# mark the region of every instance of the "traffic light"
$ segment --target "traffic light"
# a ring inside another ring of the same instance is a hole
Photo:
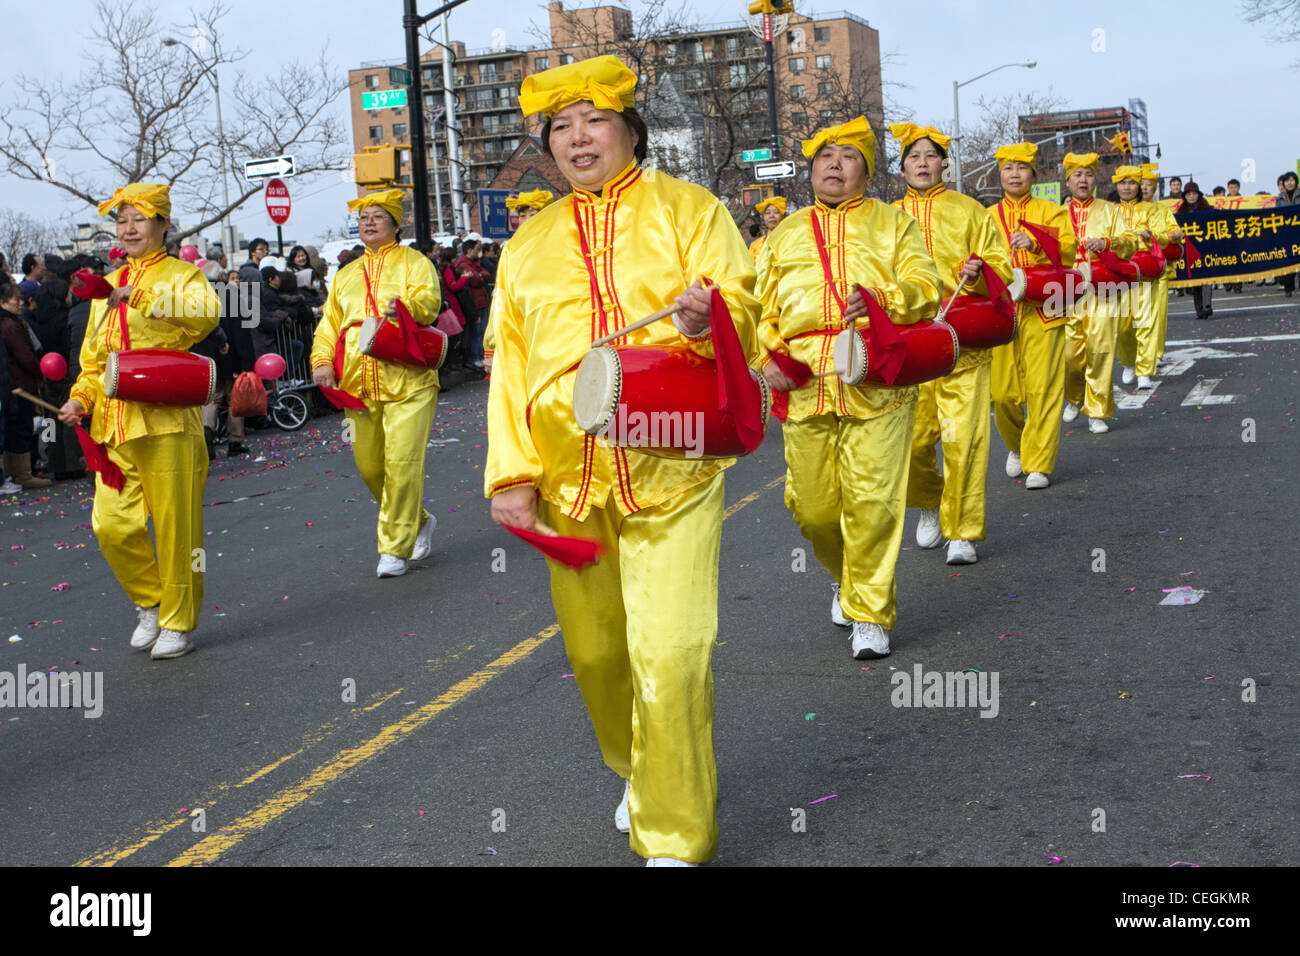
[[[760,202],[774,197],[776,188],[772,185],[762,185],[752,184],[742,190],[742,203],[747,209],[751,209]]]
[[[365,152],[354,154],[355,175],[354,180],[359,186],[380,186],[393,184],[399,177],[397,149],[391,145],[378,147],[365,147]]]
[[[793,6],[793,0],[756,0],[748,5],[748,10],[751,15],[769,14],[774,15],[791,13]]]

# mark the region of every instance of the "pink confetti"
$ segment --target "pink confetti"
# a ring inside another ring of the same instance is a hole
[[[569,678],[573,678],[576,676],[572,673],[567,673],[562,675],[561,674],[562,679]]]
[[[409,632],[401,634],[402,637],[416,636],[416,632]]]
[[[868,671],[872,669],[872,667],[870,666],[864,666],[860,668],[863,671]]]
[[[1216,675],[1210,675],[1203,678],[1205,680],[1210,680],[1215,679]]]
[[[833,794],[825,797],[810,801],[808,805],[814,805],[828,800],[837,798],[839,794]]]
[[[1124,589],[1125,592],[1128,593],[1134,592],[1136,589],[1136,587],[1129,587]]]
[[[1019,632],[1011,632],[998,635],[996,639],[1004,639],[1004,638],[1020,636]]]
[[[1186,866],[1195,867],[1199,868],[1201,865],[1182,861],[1176,861],[1168,866],[1170,867],[1177,866]]]
[[[416,811],[418,815],[426,815],[426,811],[422,810],[418,810]]]
[[[51,591],[64,591],[70,589],[71,586],[69,582],[62,582],[50,588]]]
[[[1180,576],[1187,576],[1195,574],[1196,573],[1193,569],[1193,571],[1184,572],[1180,573]]]
[[[1179,775],[1178,779],[1200,778],[1208,781],[1212,779],[1211,776],[1203,774],[1188,774],[1184,775]]]
[[[1049,854],[1044,854],[1049,860],[1049,865],[1054,865],[1058,863],[1063,862],[1063,858]]]

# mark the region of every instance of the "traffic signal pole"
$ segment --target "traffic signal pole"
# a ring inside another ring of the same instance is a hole
[[[770,146],[774,158],[778,156],[778,142],[776,96],[776,90],[772,17],[771,13],[763,13],[763,37],[765,45],[767,80],[768,117],[770,136]]]

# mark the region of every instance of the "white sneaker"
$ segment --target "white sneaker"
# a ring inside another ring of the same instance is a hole
[[[1035,472],[1028,475],[1025,481],[1025,488],[1032,490],[1044,489],[1050,486],[1050,479],[1046,474]]]
[[[1021,475],[1022,471],[1020,455],[1018,451],[1010,451],[1006,460],[1005,471],[1008,477],[1015,478]]]
[[[679,860],[675,858],[667,857],[656,857],[647,859],[646,867],[694,867],[699,865],[697,864]]]
[[[1101,434],[1106,433],[1110,430],[1108,424],[1104,419],[1096,418],[1089,418],[1089,431],[1093,434]]]
[[[158,640],[160,632],[159,615],[159,606],[148,608],[136,606],[139,621],[130,639],[130,645],[133,649],[146,650]]]
[[[846,617],[843,613],[840,603],[840,587],[837,583],[833,589],[832,615],[832,621],[836,626],[845,627],[852,627],[854,622]]]
[[[1146,390],[1153,389],[1155,386],[1154,380],[1150,377],[1145,375],[1137,377],[1137,390]]]
[[[422,560],[430,556],[432,549],[432,539],[438,523],[436,516],[430,515],[428,519],[422,526],[418,534],[416,543],[411,554],[410,560]]]
[[[377,569],[377,577],[382,578],[400,576],[406,573],[408,565],[407,560],[391,555],[381,554]]]
[[[23,490],[19,485],[13,482],[12,478],[6,477],[2,485],[0,483],[0,495],[11,495],[19,493]]]
[[[1062,415],[1062,420],[1066,423],[1072,423],[1077,419],[1080,410],[1078,406],[1069,402],[1065,403]]]
[[[943,537],[941,532],[938,509],[923,509],[920,514],[916,531],[916,544],[923,549],[933,549],[941,543]]]
[[[1136,377],[1135,368],[1136,367],[1122,366],[1122,383],[1126,385],[1130,385],[1134,383]]]
[[[619,832],[626,833],[630,832],[630,811],[629,807],[630,787],[630,780],[625,783],[625,790],[621,801],[616,810],[614,818],[615,824]]]
[[[151,651],[151,658],[155,660],[177,658],[193,650],[193,644],[188,633],[174,631],[167,629],[162,629]]]
[[[977,562],[976,550],[972,541],[955,539],[949,542],[946,564],[951,565],[962,565],[973,564]]]
[[[852,657],[857,660],[875,659],[887,656],[891,653],[888,634],[884,629],[877,624],[870,622],[854,622],[851,640]]]

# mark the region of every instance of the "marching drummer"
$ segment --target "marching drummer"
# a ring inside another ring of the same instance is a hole
[[[127,262],[106,278],[115,288],[109,297],[93,304],[80,354],[81,372],[58,416],[67,425],[77,425],[83,416],[91,415],[90,437],[106,446],[108,458],[121,469],[126,483],[120,491],[112,490],[97,473],[91,525],[112,571],[137,610],[138,623],[129,641],[132,649],[151,649],[152,659],[171,659],[190,652],[203,596],[202,562],[195,557],[204,542],[202,497],[209,465],[199,406],[160,405],[107,397],[102,379],[111,353],[134,349],[168,349],[183,353],[206,337],[220,321],[220,303],[207,280],[194,265],[166,255],[164,248],[171,212],[168,184],[136,183],[121,188],[97,208],[102,217],[117,209],[116,232]],[[148,521],[153,518],[154,540],[150,540]]]
[[[1141,299],[1142,319],[1133,323],[1133,339],[1127,339],[1123,350],[1127,364],[1133,364],[1141,386],[1141,377],[1145,376],[1148,381],[1154,376],[1159,359],[1164,355],[1168,320],[1169,280],[1176,270],[1176,264],[1168,262],[1159,276],[1146,282],[1145,287],[1147,294]],[[1182,241],[1183,235],[1170,207],[1157,201],[1158,164],[1144,163],[1141,167],[1140,195],[1142,204],[1147,208],[1148,227],[1141,237],[1160,246]]]
[[[1064,326],[1069,316],[1064,297],[1071,290],[1062,290],[1052,303],[1019,302],[1016,340],[995,349],[992,367],[992,397],[995,425],[1009,450],[1005,470],[1012,479],[1027,471],[1026,489],[1047,489],[1057,460],[1064,395]],[[1074,261],[1075,243],[1067,212],[1062,206],[1031,196],[1031,188],[1036,179],[1036,145],[1025,143],[1002,146],[995,153],[1005,197],[991,208],[1012,252],[1012,265],[1020,268],[1051,264],[1050,256],[1023,223],[1043,227],[1059,241],[1060,262],[1066,267]]]
[[[1106,420],[1115,414],[1112,381],[1120,297],[1104,289],[1098,294],[1095,289],[1084,300],[1077,303],[1066,324],[1064,423],[1074,422],[1081,409],[1089,420],[1089,432],[1100,435],[1110,430]],[[1094,195],[1099,156],[1095,153],[1080,154],[1068,153],[1065,157],[1066,184],[1071,196],[1065,205],[1069,214],[1077,249],[1076,265],[1090,263],[1097,254],[1109,251],[1123,259],[1129,258],[1137,248],[1137,234],[1126,227],[1116,205]]]
[[[835,581],[831,620],[851,629],[850,646],[855,660],[889,655],[889,632],[896,620],[895,564],[901,543],[917,389],[846,385],[836,377],[818,377],[799,389],[764,353],[764,374],[772,388],[791,392],[784,432],[787,469],[785,501],[816,556]],[[789,354],[819,375],[833,371],[832,341],[849,320],[863,321],[868,307],[854,286],[862,285],[897,325],[911,324],[936,314],[943,285],[917,222],[900,210],[863,195],[875,163],[876,139],[866,119],[862,117],[821,131],[803,144],[817,203],[793,213],[769,235],[758,261],[762,315],[759,340],[767,350]]]
[[[348,203],[349,209],[358,211],[358,229],[366,252],[343,267],[332,282],[310,355],[316,385],[341,389],[364,401],[366,410],[348,409],[346,414],[353,427],[353,454],[362,478],[379,505],[377,577],[401,577],[411,561],[429,557],[437,521],[422,505],[426,448],[435,413],[439,383],[437,371],[377,359],[362,353],[357,344],[361,325],[370,316],[394,321],[399,298],[418,325],[431,325],[438,317],[440,301],[439,282],[431,261],[412,247],[397,244],[402,212],[402,189],[374,192]]]
[[[917,545],[925,549],[936,548],[944,538],[949,539],[947,564],[972,564],[977,560],[974,542],[985,540],[985,495],[990,437],[989,415],[991,350],[962,348],[952,374],[919,385],[908,485],[908,506],[922,509],[916,532]],[[943,297],[946,303],[963,279],[967,294],[988,293],[982,277],[981,261],[997,272],[1003,283],[1011,282],[1010,254],[990,212],[974,199],[946,189],[942,176],[951,139],[932,127],[895,123],[889,128],[901,145],[902,167],[908,193],[895,204],[917,220],[944,284]],[[939,474],[935,443],[942,447],[943,475]]]
[[[1122,367],[1122,382],[1127,385],[1136,383],[1138,390],[1153,389],[1158,356],[1163,350],[1163,328],[1157,333],[1154,300],[1159,281],[1143,278],[1134,284],[1133,292],[1122,303],[1116,347],[1116,356]],[[1181,238],[1172,215],[1165,219],[1165,210],[1156,203],[1143,201],[1141,197],[1142,167],[1129,165],[1118,167],[1112,177],[1119,200],[1118,207],[1125,227],[1137,233],[1140,251],[1150,251],[1155,244],[1164,245],[1171,241],[1175,233]]]
[[[573,413],[575,366],[596,339],[676,301],[682,311],[627,336],[618,343],[685,348],[712,359],[711,296],[699,280],[709,276],[728,306],[745,360],[755,358],[754,270],[734,221],[719,200],[703,188],[639,166],[647,151],[647,128],[633,107],[637,76],[613,55],[563,65],[525,78],[519,100],[525,115],[543,114],[542,145],[572,185],[574,191],[546,207],[502,248],[492,314],[498,345],[488,404],[489,445],[484,486],[494,522],[530,530],[540,523],[561,534],[599,540],[609,549],[599,564],[578,572],[549,560],[552,598],[570,660],[606,765],[628,782],[614,821],[649,865],[692,865],[710,860],[717,844],[711,655],[717,633],[717,582],[724,500],[723,472],[735,459],[670,459],[611,446],[577,428]]]
[[[787,212],[787,197],[775,196],[764,200],[755,205],[754,209],[762,218],[764,232],[749,245],[749,252],[752,258],[757,262],[759,254],[768,236],[785,217]]]

